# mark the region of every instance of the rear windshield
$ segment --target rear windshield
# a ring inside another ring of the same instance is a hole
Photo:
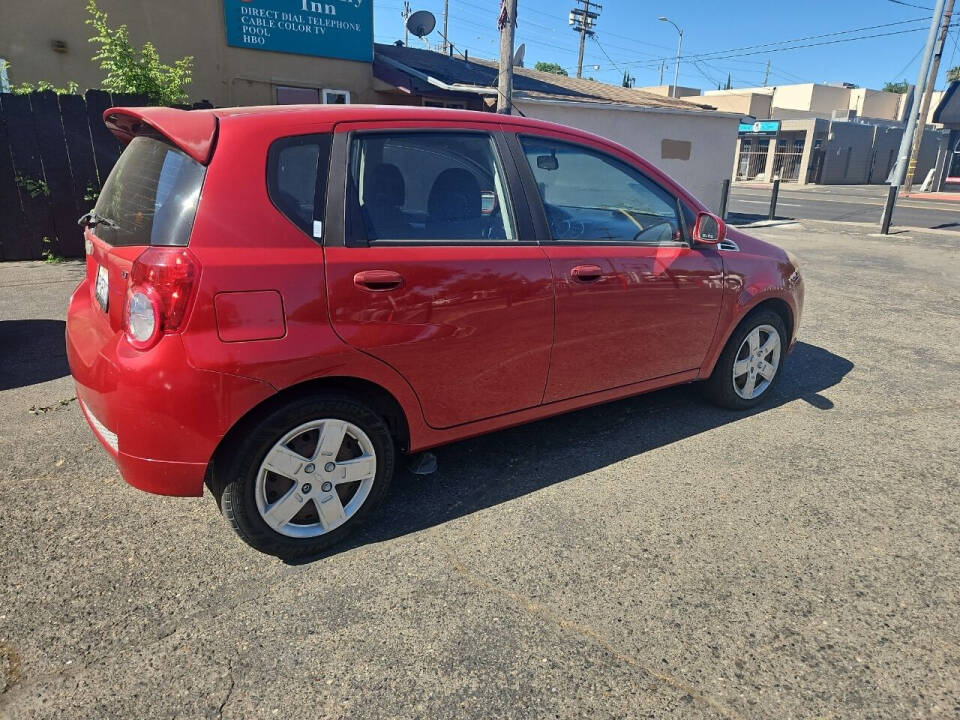
[[[186,246],[189,240],[206,168],[166,141],[155,137],[137,136],[121,155],[105,183],[95,208],[95,214],[104,220],[96,225],[95,232],[99,238],[113,246],[159,245],[168,246]]]

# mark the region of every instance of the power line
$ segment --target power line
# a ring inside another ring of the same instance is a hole
[[[710,52],[685,57],[686,60],[719,60],[736,58],[766,53],[779,52],[847,42],[912,33],[925,30],[923,27],[840,39],[785,47],[769,47],[773,45],[783,45],[821,37],[827,37],[881,27],[886,27],[911,21],[902,21],[898,23],[894,23],[827,34],[763,44]],[[639,65],[653,67],[660,61],[645,60],[623,62],[622,65]],[[765,48],[753,50],[749,52],[738,52],[742,50],[750,50],[754,48]],[[728,55],[723,55],[723,53],[735,53]]]
[[[931,11],[934,9],[926,6],[918,5],[900,0],[888,0],[889,2],[904,6],[920,9]]]

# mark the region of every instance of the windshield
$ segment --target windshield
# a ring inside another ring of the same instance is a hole
[[[170,143],[153,137],[138,136],[128,145],[111,172],[102,190],[94,211],[103,221],[96,225],[95,232],[99,238],[113,246],[158,245],[186,246],[189,240],[206,169]]]

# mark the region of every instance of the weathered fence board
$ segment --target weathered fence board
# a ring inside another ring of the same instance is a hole
[[[92,207],[103,184],[123,149],[102,121],[103,111],[112,106],[143,106],[149,104],[146,96],[122,94],[112,96],[104,91],[90,90],[84,95],[57,95],[49,91],[26,95],[0,94],[0,258],[6,260],[41,259],[45,251],[70,257],[83,256],[82,232],[76,223],[77,218]],[[185,109],[210,108],[209,102],[199,102]]]
[[[83,238],[76,221],[80,214],[75,201],[70,165],[57,95],[50,91],[30,95],[36,133],[57,241],[54,245],[55,253],[65,256],[78,256],[83,254]]]
[[[39,259],[45,249],[55,249],[48,244],[54,242],[56,236],[48,188],[44,175],[35,128],[30,95],[4,95],[3,110],[6,118],[10,152],[12,156],[21,203],[28,227],[31,231],[25,239],[28,257]]]
[[[31,259],[31,256],[27,246],[29,233],[23,213],[11,154],[9,150],[9,142],[6,119],[2,109],[3,96],[0,96],[0,248],[3,260]]]

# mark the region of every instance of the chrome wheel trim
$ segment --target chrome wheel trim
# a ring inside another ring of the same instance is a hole
[[[733,386],[737,395],[746,400],[756,399],[765,392],[773,381],[779,369],[781,356],[781,341],[779,333],[773,326],[764,324],[753,328],[743,341],[735,357],[732,373]]]
[[[359,511],[372,490],[377,468],[376,452],[368,435],[356,425],[340,419],[327,418],[307,422],[287,432],[267,452],[258,470],[255,487],[255,499],[260,516],[271,529],[284,536],[296,538],[312,538],[329,533],[342,525]]]

